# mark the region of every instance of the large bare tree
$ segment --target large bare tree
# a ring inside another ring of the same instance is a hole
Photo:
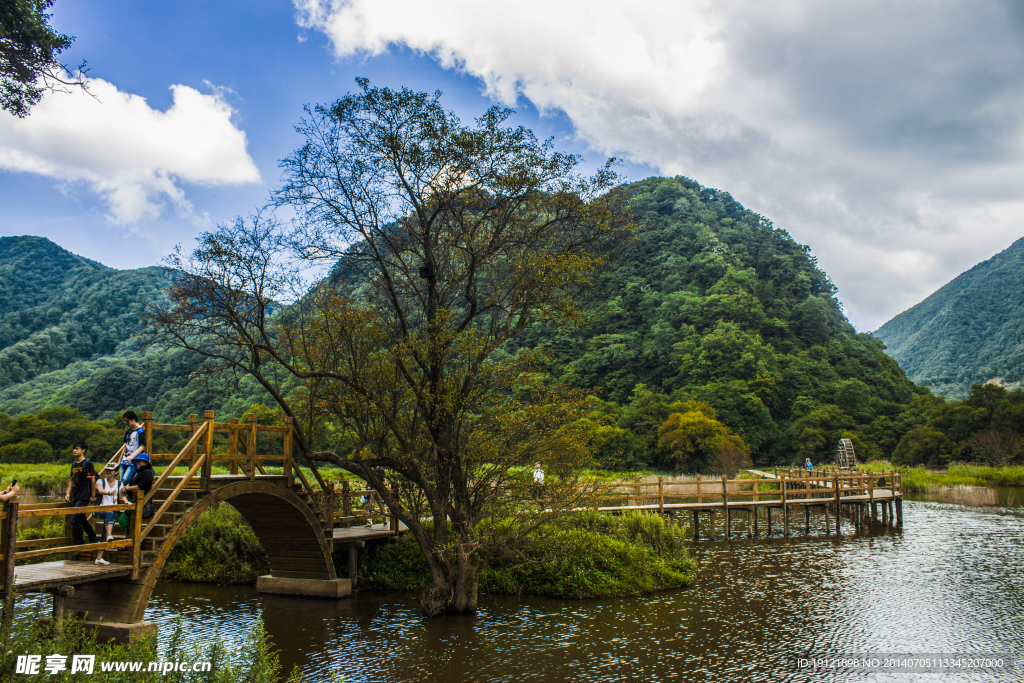
[[[505,126],[510,110],[492,107],[470,127],[442,108],[436,94],[374,88],[360,79],[361,91],[311,111],[298,128],[307,143],[282,162],[285,180],[274,200],[295,210],[295,228],[287,235],[258,215],[203,236],[192,255],[176,254],[171,263],[177,274],[170,307],[151,316],[151,342],[197,350],[218,365],[251,374],[306,428],[298,439],[307,459],[331,462],[370,481],[419,542],[433,577],[422,603],[428,613],[475,611],[479,570],[491,554],[556,513],[579,504],[584,488],[577,477],[587,457],[583,394],[546,380],[541,353],[509,353],[507,343],[534,323],[570,324],[580,316],[579,298],[608,253],[630,230],[625,201],[613,188],[617,176],[606,166],[590,178],[576,173],[580,159],[559,153],[524,128]],[[529,464],[541,459],[549,473],[545,503],[551,514],[539,515],[523,502],[529,485]],[[296,261],[329,263],[330,274],[296,297]],[[374,467],[390,469],[395,486],[384,488]],[[316,448],[327,433],[335,438],[328,447]]]

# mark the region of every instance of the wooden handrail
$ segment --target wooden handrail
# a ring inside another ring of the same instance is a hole
[[[196,472],[202,465],[206,458],[206,453],[199,456],[187,473],[153,516],[149,523],[141,533],[138,539],[140,543],[150,532],[169,506],[174,502],[187,483],[192,479]],[[151,491],[155,491],[155,487]]]
[[[208,423],[204,422],[181,450],[172,462],[168,465],[160,476],[153,484],[149,492],[143,499],[143,505],[151,501],[153,497],[173,471],[184,456],[188,455],[191,449],[202,435],[207,427]]]
[[[55,516],[65,516],[79,514],[92,514],[96,512],[119,511],[132,509],[133,505],[129,504],[116,504],[112,505],[104,505],[73,507],[64,506],[51,508],[39,508],[20,511],[19,518]]]
[[[50,547],[27,551],[15,552],[15,560],[22,560],[62,553],[71,552],[114,549],[129,547],[135,542],[131,539],[123,539],[117,541],[82,544],[78,544],[56,547]]]

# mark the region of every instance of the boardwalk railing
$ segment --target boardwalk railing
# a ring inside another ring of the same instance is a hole
[[[397,516],[390,512],[377,491],[370,489],[353,488],[349,480],[344,480],[339,487],[333,484],[329,490],[331,501],[329,509],[333,510],[333,523],[345,528],[364,523],[378,517],[388,520],[389,528],[396,533],[400,525]],[[362,500],[366,495],[372,499],[375,511],[371,512],[368,504],[364,505]]]
[[[691,480],[666,480],[660,477],[650,481],[599,483],[593,506],[597,509],[613,513],[637,510],[672,515],[688,510],[694,514],[695,539],[699,533],[698,513],[710,513],[713,530],[715,512],[722,512],[726,521],[727,536],[732,513],[738,511],[747,513],[748,534],[756,533],[758,510],[765,510],[770,531],[772,510],[782,510],[785,533],[789,533],[789,516],[791,507],[803,507],[805,512],[805,524],[809,527],[809,508],[818,507],[825,511],[827,528],[830,510],[835,516],[837,534],[841,526],[841,512],[846,510],[855,516],[855,525],[867,524],[869,510],[871,518],[877,520],[877,503],[881,503],[884,524],[893,519],[902,526],[902,494],[901,475],[898,470],[889,472],[833,472],[792,470],[773,477],[747,479],[709,478],[697,477]]]

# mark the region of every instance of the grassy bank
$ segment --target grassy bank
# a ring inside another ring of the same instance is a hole
[[[583,513],[574,518],[568,528],[544,528],[524,538],[522,545],[495,560],[480,573],[481,592],[508,595],[530,594],[566,598],[592,598],[629,596],[690,585],[697,568],[685,549],[685,528],[668,526],[659,516],[634,513],[618,517],[594,513]],[[429,573],[416,542],[407,534],[398,542],[377,546],[365,555],[360,571],[360,581],[364,587],[380,590],[420,591],[429,583]]]
[[[968,486],[1024,486],[1024,466],[990,467],[974,465],[952,465],[944,472],[931,471],[922,467],[902,468],[903,489],[907,492],[926,492],[939,489]],[[860,467],[874,471],[893,469],[894,465],[884,462],[872,462]]]

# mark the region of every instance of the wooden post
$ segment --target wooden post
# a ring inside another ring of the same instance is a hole
[[[3,553],[3,596],[8,597],[13,593],[16,545],[17,537],[17,523],[19,503],[15,500],[4,504],[3,508],[6,516],[0,529],[0,549]],[[4,617],[7,621],[13,616],[5,611]]]
[[[837,536],[841,534],[841,508],[839,484],[840,481],[838,473],[833,477],[834,497],[835,506],[836,532]]]
[[[213,447],[215,412],[210,410],[204,412],[204,417],[207,424],[207,429],[204,435],[204,444],[205,458],[202,468],[202,489],[209,492],[212,473]]]
[[[809,534],[810,528],[810,506],[806,503],[804,504],[805,516],[805,534]]]
[[[698,510],[694,509],[693,511],[693,540],[696,542],[700,540],[699,529],[699,515]]]
[[[755,475],[753,486],[753,490],[754,494],[753,498],[754,502],[759,502],[759,489],[758,487],[759,483],[757,475]]]
[[[249,461],[249,479],[254,481],[257,470],[256,464],[257,434],[257,414],[249,414],[247,417],[247,425],[248,429],[247,434],[246,448]]]
[[[715,538],[715,513],[714,508],[709,510],[709,529],[708,538],[713,541]]]
[[[152,412],[141,412],[142,427],[143,426],[145,434],[144,452],[150,455],[152,460],[153,425]]]
[[[770,505],[766,508],[767,526],[767,535],[771,537],[772,531],[772,508]]]
[[[874,499],[875,480],[872,475],[867,480],[868,488],[869,507],[871,511],[871,517],[869,518],[869,522],[877,522],[877,517]]]
[[[728,541],[731,535],[731,514],[728,505],[728,494],[727,479],[724,474],[722,477],[723,505],[723,512],[725,520],[725,536]]]
[[[285,416],[285,430],[283,439],[284,461],[284,475],[286,478],[286,484],[290,491],[294,481],[292,455],[293,418],[289,416]]]
[[[753,516],[755,508],[751,507],[747,507],[747,528],[748,538],[753,538]]]
[[[697,483],[696,481],[697,489],[697,501],[699,505],[703,502],[701,484],[701,476],[697,474]]]
[[[787,497],[787,482],[784,476],[781,481],[781,491],[782,509],[784,513],[784,536],[788,537],[790,535],[789,526],[789,509]]]
[[[641,491],[642,485],[640,482],[636,482],[634,486],[635,490],[635,494],[634,505],[638,506],[640,505]]]
[[[663,478],[659,476],[658,479],[658,486],[659,508],[659,515],[662,516],[664,515],[664,495]]]
[[[351,508],[350,487],[349,481],[347,479],[342,481],[342,491],[343,501],[342,499],[343,517],[346,518],[343,524],[343,528],[348,528],[351,526],[351,522],[348,518],[350,517],[352,512]]]
[[[190,414],[189,419],[189,439],[197,433],[198,429],[198,414]],[[197,444],[194,443],[189,454],[189,469],[194,465],[197,457]]]
[[[830,524],[829,503],[825,503],[823,506],[824,511],[825,523],[825,530],[827,535],[830,534],[831,529],[830,528]]]
[[[751,508],[753,515],[753,531],[755,536],[757,536],[759,532],[758,527],[758,507],[753,507]]]
[[[132,581],[138,580],[140,572],[142,519],[143,502],[144,495],[142,491],[137,491],[135,495],[134,508],[131,515],[131,528],[130,532],[133,543],[131,547],[132,558],[131,567],[132,567],[131,576]]]
[[[902,504],[902,498],[897,498],[895,502],[896,522],[898,527],[903,527]]]
[[[354,545],[350,545],[348,548],[348,570],[351,589],[355,590],[357,582],[358,552],[358,548]]]
[[[393,534],[397,534],[399,530],[399,521],[393,510],[391,510],[391,527],[390,527]],[[400,491],[399,484],[396,480],[393,485],[392,490],[392,495],[396,502],[396,505],[400,500]]]
[[[238,454],[238,429],[230,429],[228,441],[228,446],[230,462],[229,467],[230,474],[234,475],[238,475],[238,464],[237,460]],[[228,422],[232,425],[237,425],[239,422],[238,418],[231,418]]]

